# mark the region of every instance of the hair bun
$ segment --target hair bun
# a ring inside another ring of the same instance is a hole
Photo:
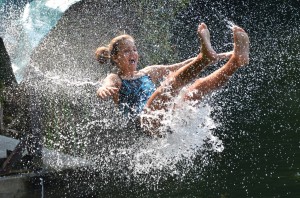
[[[108,48],[109,47],[99,47],[95,52],[96,59],[100,64],[104,64],[107,63],[110,59],[110,52]]]

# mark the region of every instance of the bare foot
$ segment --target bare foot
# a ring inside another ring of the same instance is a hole
[[[235,58],[238,67],[245,66],[243,65],[249,64],[249,43],[250,43],[248,35],[243,29],[237,26],[235,26],[231,29],[233,29],[234,43],[233,58]]]
[[[211,45],[210,38],[210,34],[208,29],[206,25],[207,24],[201,23],[198,27],[197,33],[198,33],[199,38],[201,42],[201,50],[200,55],[201,53],[202,57],[211,62],[213,62],[217,61],[218,57],[217,53],[214,50]]]

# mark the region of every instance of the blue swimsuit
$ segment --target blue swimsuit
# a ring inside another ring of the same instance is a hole
[[[121,79],[122,83],[119,93],[119,109],[124,112],[125,115],[136,117],[143,109],[147,101],[156,89],[156,88],[149,76],[146,75],[132,80],[127,80]]]

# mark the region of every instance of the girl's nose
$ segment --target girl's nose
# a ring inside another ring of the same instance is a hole
[[[137,51],[133,50],[132,49],[131,54],[137,54]]]

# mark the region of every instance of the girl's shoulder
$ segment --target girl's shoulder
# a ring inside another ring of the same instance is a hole
[[[119,75],[115,73],[110,73],[110,75],[109,73],[105,79],[106,80],[119,84],[121,83],[121,79]]]
[[[159,82],[159,81],[162,77],[165,72],[165,66],[163,65],[151,65],[146,67],[141,70],[140,71],[144,73],[144,74],[149,76],[154,83]]]
[[[109,79],[114,80],[118,80],[119,79],[120,81],[120,78],[118,74],[114,73],[109,73],[111,74],[108,74],[106,78]]]
[[[143,68],[144,69],[139,70],[139,72],[144,74],[145,75],[149,74],[153,69],[153,66],[147,66]]]

